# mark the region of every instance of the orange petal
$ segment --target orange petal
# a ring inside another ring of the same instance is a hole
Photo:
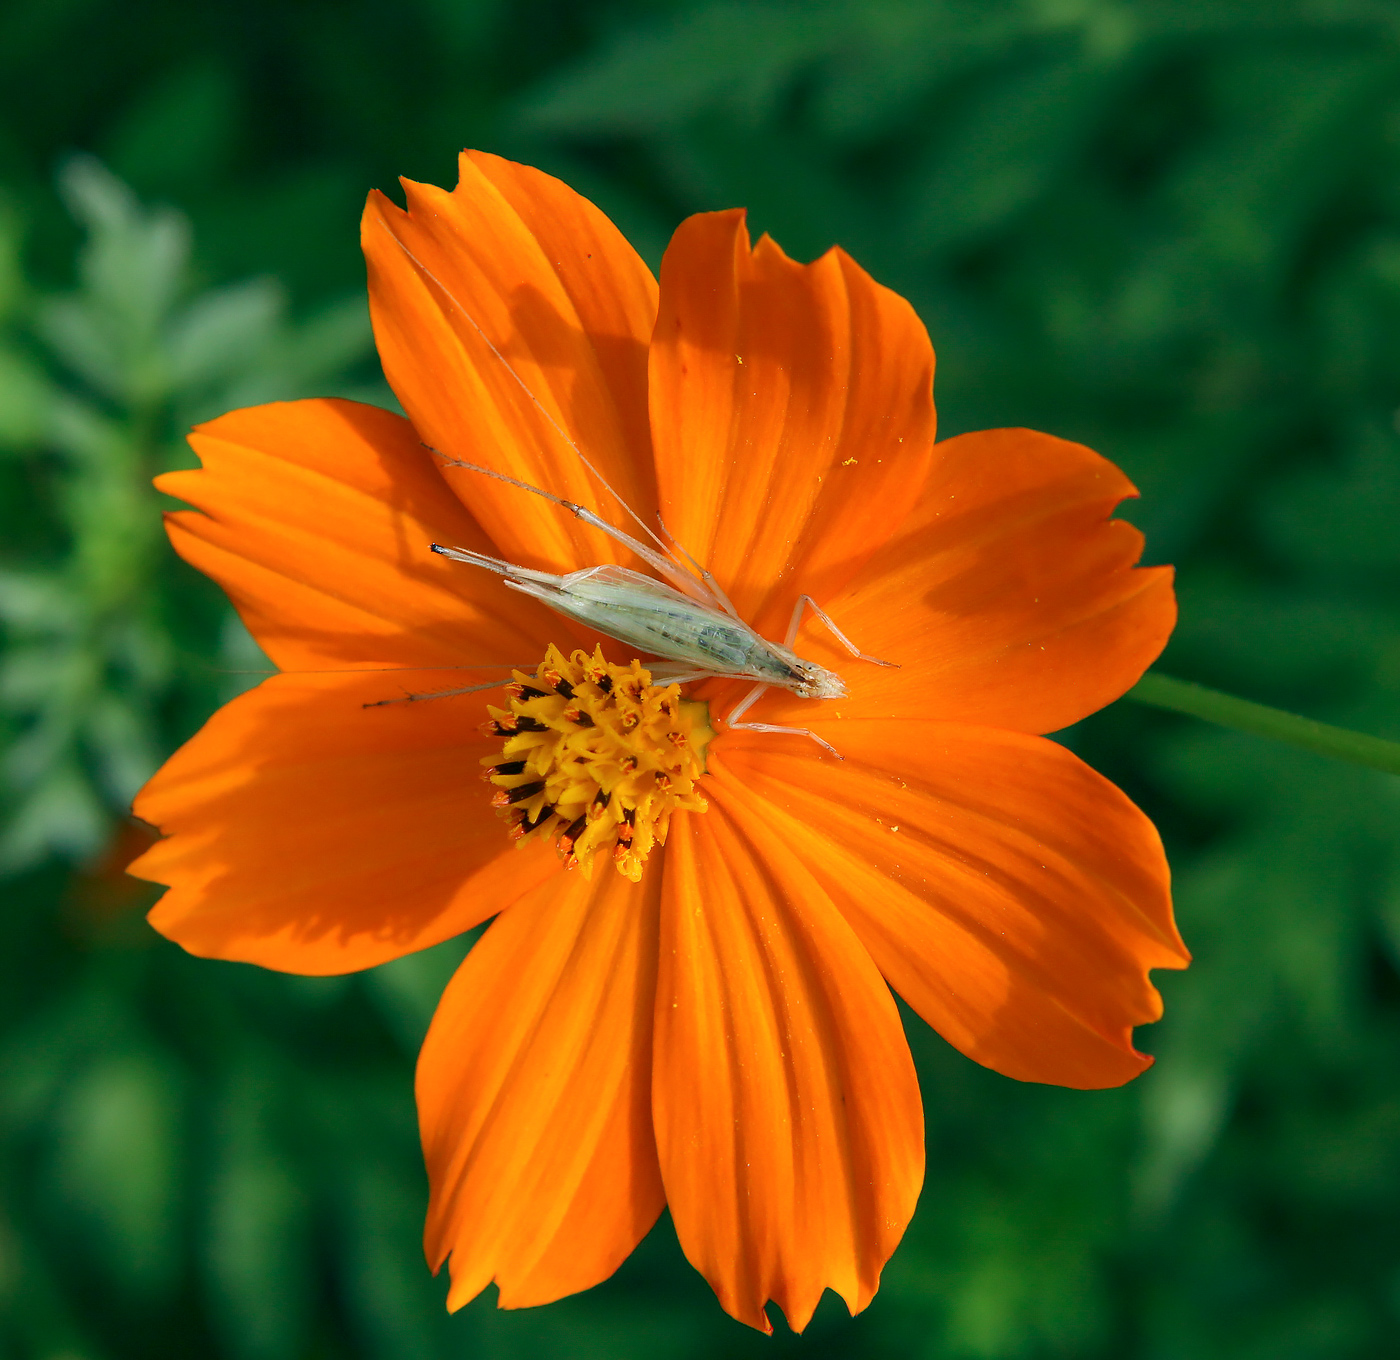
[[[276,676],[225,706],[165,764],[136,799],[135,813],[167,834],[128,870],[170,888],[149,915],[155,928],[194,954],[251,962],[291,972],[326,975],[361,969],[455,936],[502,909],[545,878],[558,875],[557,859],[547,845],[513,851],[478,779],[479,759],[500,743],[476,734],[484,715],[483,696],[371,708],[362,706],[386,695],[382,675],[322,674]],[[426,672],[421,680],[429,690],[461,682],[458,672]]]
[[[618,507],[581,463],[579,448],[635,511],[651,521],[655,503],[646,415],[646,351],[655,320],[656,286],[647,267],[608,219],[588,201],[548,174],[481,153],[468,151],[460,158],[460,182],[453,193],[404,180],[407,213],[377,192],[370,194],[362,224],[375,337],[386,375],[421,437],[442,455],[484,465],[595,510],[618,523]],[[451,483],[508,560],[564,571],[628,556],[610,539],[536,496],[463,469],[445,469]]]
[[[435,1270],[451,1253],[449,1308],[462,1307],[495,1278],[503,1308],[541,1304],[589,1287],[610,1276],[656,1220],[664,1204],[651,1124],[650,1070],[657,941],[657,875],[635,886],[605,866],[591,884],[577,873],[552,881],[495,921],[448,985],[423,1047],[418,1065],[417,1100],[432,1194],[424,1244]]]
[[[826,1286],[840,1293],[853,1313],[865,1307],[912,1214],[923,1174],[922,1112],[915,1073],[894,1002],[870,957],[804,865],[746,815],[730,780],[707,781],[710,811],[675,819],[665,853],[653,1082],[655,1126],[667,1198],[683,1250],[734,1317],[764,1331],[771,1330],[764,1305],[776,1301],[795,1330],[804,1328]]]
[[[1171,568],[1134,569],[1144,541],[1132,525],[1107,518],[1119,501],[1137,492],[1119,469],[1086,447],[1029,430],[995,430],[960,436],[935,446],[934,464],[918,506],[887,547],[868,563],[843,597],[827,605],[835,620],[863,651],[898,662],[901,670],[883,670],[853,661],[823,639],[816,624],[804,629],[800,654],[835,664],[851,686],[852,698],[836,705],[845,717],[926,717],[1040,733],[1062,729],[1117,698],[1139,678],[1164,647],[1176,618]]]
[[[805,591],[828,600],[899,524],[923,483],[934,435],[933,354],[925,329],[907,302],[876,283],[838,248],[806,267],[793,262],[766,236],[751,251],[743,212],[735,211],[694,216],[679,227],[662,263],[660,312],[651,352],[651,419],[663,516],[680,543],[715,575],[748,623],[781,637],[796,598]]]
[[[819,729],[846,757],[839,762],[798,738],[734,733],[710,768],[715,780],[805,863],[842,910],[892,986],[947,1040],[977,1061],[1015,1078],[1089,1089],[1120,1085],[1151,1062],[1132,1047],[1132,1027],[1160,1017],[1161,999],[1146,975],[1151,967],[1183,968],[1189,957],[1172,921],[1167,863],[1153,825],[1122,792],[1062,747],[1044,738],[940,722],[826,722]]]
[[[374,407],[340,400],[307,400],[238,410],[197,428],[189,438],[204,468],[162,475],[157,487],[206,511],[168,514],[171,541],[184,558],[221,584],[268,655],[283,669],[450,666],[494,662],[496,668],[457,675],[458,686],[503,675],[500,665],[529,663],[556,628],[548,611],[508,591],[490,574],[431,553],[432,542],[489,550],[489,542],[445,487],[407,420]]]

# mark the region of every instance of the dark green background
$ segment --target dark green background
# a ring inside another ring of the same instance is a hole
[[[779,1356],[1187,1358],[1389,1357],[1400,1349],[1400,807],[1395,780],[1120,703],[1066,738],[1149,809],[1167,838],[1193,970],[1163,978],[1168,1018],[1140,1037],[1160,1063],[1126,1090],[1091,1094],[1021,1086],[971,1065],[910,1018],[928,1115],[928,1179],[917,1216],[870,1311],[853,1323],[829,1296],[805,1337],[764,1340],[725,1318],[662,1224],[611,1283],[545,1310],[500,1314],[488,1296],[449,1319],[417,1246],[425,1195],[410,1102],[413,1053],[455,954],[449,947],[348,980],[304,980],[193,960],[151,934],[109,848],[124,801],[154,763],[260,664],[214,590],[174,561],[159,535],[149,473],[179,460],[187,422],[240,403],[321,391],[386,396],[368,345],[356,224],[365,192],[402,174],[450,185],[458,147],[471,144],[545,166],[599,201],[653,263],[683,214],[739,204],[799,258],[838,242],[919,308],[937,347],[943,432],[1022,423],[1088,442],[1125,466],[1140,486],[1149,560],[1178,564],[1183,619],[1162,668],[1317,717],[1400,738],[1400,4],[1090,0],[547,4],[516,0],[321,3],[32,0],[0,10],[0,793],[0,1355],[4,1360]]]

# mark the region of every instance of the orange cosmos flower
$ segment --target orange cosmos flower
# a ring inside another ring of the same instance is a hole
[[[315,975],[367,968],[495,919],[446,990],[419,1059],[417,1092],[432,1192],[425,1241],[434,1268],[450,1258],[452,1308],[496,1281],[504,1307],[546,1303],[611,1275],[668,1205],[683,1249],[733,1316],[767,1331],[770,1299],[801,1329],[827,1286],[861,1310],[911,1216],[923,1174],[921,1097],[891,987],[960,1051],[1014,1078],[1088,1088],[1122,1084],[1147,1066],[1130,1033],[1161,1013],[1147,970],[1187,962],[1171,916],[1167,868],[1153,825],[1113,786],[1045,737],[1120,696],[1158,654],[1175,620],[1170,569],[1135,569],[1141,535],[1108,515],[1133,486],[1086,447],[1018,429],[934,441],[933,352],[914,311],[837,250],[801,267],[766,238],[751,248],[741,211],[701,214],[681,224],[665,256],[659,283],[603,214],[554,178],[494,157],[468,152],[454,193],[406,182],[407,213],[372,193],[363,222],[374,326],[385,371],[409,418],[345,401],[301,401],[234,412],[193,433],[203,469],[162,477],[160,487],[199,508],[168,517],[175,549],[222,584],[280,673],[223,708],[149,783],[135,810],[165,833],[134,871],[169,887],[151,922],[191,952]],[[630,558],[618,543],[547,501],[449,462],[477,462],[615,518],[571,440],[645,521],[663,520],[764,637],[781,637],[798,595],[809,592],[883,669],[853,660],[809,619],[796,650],[845,677],[847,697],[822,702],[771,689],[748,717],[816,732],[843,760],[804,737],[725,729],[741,683],[701,683],[714,739],[616,643],[585,632],[488,573],[430,553],[437,541],[558,573]],[[471,684],[486,663],[518,665],[544,677],[531,687],[409,704],[379,700]],[[589,810],[641,767],[675,794],[663,808],[644,790],[585,846]],[[590,872],[567,872],[552,841],[583,852]],[[514,820],[518,847],[491,809],[492,793]],[[627,839],[644,822],[656,845]]]

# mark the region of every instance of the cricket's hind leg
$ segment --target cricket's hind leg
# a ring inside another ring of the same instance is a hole
[[[685,559],[686,564],[700,579],[722,609],[731,617],[742,622],[737,610],[727,595],[709,570],[701,565],[668,529],[662,517],[658,511],[657,521],[662,533],[672,545],[672,555]]]
[[[760,683],[752,687],[725,720],[728,729],[778,734],[788,734],[808,737],[839,760],[844,760],[843,756],[829,743],[809,729],[763,723],[737,721],[771,685]]]
[[[898,668],[899,664],[863,653],[835,624],[828,614],[809,595],[801,595],[796,603],[786,636],[784,644],[789,650],[793,648],[801,623],[804,610],[809,608],[846,650],[856,659],[887,668]]]
[[[602,483],[627,512],[664,552],[659,553],[606,521],[593,511],[525,482],[483,466],[457,459],[449,459],[429,446],[424,446],[443,460],[446,466],[464,468],[508,484],[540,497],[560,507],[638,555],[683,594],[706,604],[720,603],[733,615],[733,607],[706,571],[695,577],[666,545],[606,483]],[[498,560],[460,550],[447,550],[433,544],[433,550],[505,574],[505,565]],[[598,475],[585,458],[584,463]],[[522,569],[513,569],[516,574],[522,574]]]
[[[504,560],[470,550],[432,543],[428,546],[432,552],[455,561],[477,566],[499,575],[550,585],[556,587],[564,578],[556,574],[539,571],[510,563]]]

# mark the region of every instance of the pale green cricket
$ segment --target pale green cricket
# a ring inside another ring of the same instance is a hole
[[[799,597],[783,644],[766,640],[745,623],[708,571],[679,563],[620,530],[586,508],[488,468],[452,458],[445,465],[470,469],[545,498],[621,543],[673,582],[674,586],[612,563],[560,575],[528,568],[470,550],[431,544],[432,552],[497,573],[508,587],[534,597],[559,613],[664,661],[647,666],[659,683],[685,683],[710,678],[750,679],[756,683],[725,719],[729,729],[805,735],[839,756],[829,744],[807,729],[739,720],[768,687],[784,688],[805,699],[837,699],[847,694],[844,680],[834,672],[798,656],[791,648],[808,607],[855,658],[884,666],[895,664],[862,654],[809,595]],[[669,552],[693,558],[676,544]]]

